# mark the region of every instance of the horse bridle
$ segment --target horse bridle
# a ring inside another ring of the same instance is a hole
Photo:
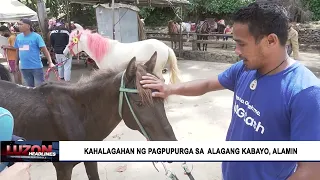
[[[139,90],[135,89],[126,88],[124,82],[124,76],[126,71],[124,71],[121,78],[121,83],[119,91],[120,91],[119,98],[119,114],[122,119],[123,119],[122,115],[123,97],[124,96],[126,100],[130,110],[133,116],[141,131],[147,140],[150,141],[150,138],[139,120],[133,110],[128,98],[127,93],[138,93],[138,91]]]
[[[131,112],[142,133],[147,140],[149,141],[151,140],[141,123],[134,112],[129,100],[127,93],[138,93],[140,92],[136,89],[126,88],[125,85],[124,80],[124,76],[126,71],[124,71],[121,78],[121,82],[119,90],[120,91],[119,98],[119,114],[122,119],[123,119],[122,115],[123,97],[124,96]],[[165,175],[169,177],[170,179],[175,180],[179,180],[175,174],[168,170],[167,171],[166,165],[162,162],[161,162],[165,170]],[[185,161],[182,165],[182,167],[188,176],[190,180],[194,180],[190,170],[189,170],[187,165]],[[155,162],[152,162],[155,168],[159,173],[159,171],[155,165]]]
[[[78,43],[80,40],[81,36],[81,32],[79,32],[76,36],[72,38],[72,42],[71,43],[68,47],[69,51],[71,52],[73,56],[77,56],[76,55],[73,50],[73,48],[76,44],[78,49]],[[79,55],[79,52],[78,53]]]

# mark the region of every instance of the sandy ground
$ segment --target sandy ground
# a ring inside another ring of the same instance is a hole
[[[208,93],[200,97],[192,97],[172,96],[166,104],[166,110],[167,116],[179,141],[206,141],[219,140],[223,141],[230,121],[232,102],[232,92],[227,90]],[[166,179],[163,168],[158,163],[158,168],[161,172],[156,171],[151,163],[105,163],[99,163],[99,172],[101,180],[129,180],[133,179],[154,180],[162,180]],[[182,73],[183,82],[201,78],[205,78],[216,75],[226,69],[230,64],[182,60],[178,62]],[[191,163],[189,166],[193,165],[193,169],[192,174],[196,180],[221,180],[221,163]],[[143,141],[145,140],[141,134],[126,127],[124,123],[120,123],[109,136],[104,140],[134,141]],[[56,175],[54,167],[51,163],[34,163],[31,169],[32,180],[56,180]],[[319,54],[302,53],[302,62],[312,69],[319,76],[320,58]],[[72,178],[74,180],[87,180],[84,166],[82,162],[74,168]],[[72,81],[77,81],[82,74],[85,75],[89,74],[89,71],[75,62],[73,68]],[[180,180],[188,180],[187,176],[183,174],[183,170],[180,163],[168,164],[168,168],[176,174]],[[123,172],[116,172],[117,167],[127,165],[127,169]],[[54,79],[54,74],[50,74],[50,79]],[[168,78],[167,74],[165,77]]]

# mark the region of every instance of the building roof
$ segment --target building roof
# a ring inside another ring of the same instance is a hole
[[[119,0],[115,0],[115,3],[133,4],[137,1],[138,1],[138,4],[135,5],[139,7],[148,6],[149,6],[149,1],[151,4],[151,6],[156,7],[164,7],[181,6],[190,5],[190,3],[188,0]],[[71,3],[84,4],[95,5],[100,4],[104,4],[111,3],[111,0],[71,0]]]

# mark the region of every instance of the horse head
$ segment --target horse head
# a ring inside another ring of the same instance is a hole
[[[177,34],[179,31],[179,27],[181,27],[177,24],[176,23],[175,21],[171,20],[168,22],[168,30],[170,34],[172,33],[173,34]]]
[[[119,113],[127,127],[133,130],[137,130],[149,140],[154,140],[152,141],[161,140],[175,141],[177,140],[173,131],[172,127],[169,122],[167,118],[164,106],[164,101],[160,98],[153,98],[151,94],[153,90],[143,88],[140,83],[142,76],[148,73],[152,74],[156,64],[157,52],[155,52],[152,56],[149,61],[144,64],[140,64],[136,65],[136,57],[132,58],[127,67],[125,72],[122,76],[121,84],[120,88],[119,109]]]
[[[69,53],[74,56],[79,53],[83,51],[83,41],[80,41],[81,38],[83,38],[82,33],[82,31],[76,30],[73,30],[69,36],[69,42],[63,52],[63,53],[66,57]]]
[[[97,33],[93,33],[89,30],[73,30],[70,35],[68,44],[62,53],[66,56],[70,53],[74,56],[79,53],[83,51],[85,52],[92,58],[96,61],[101,61],[106,54],[109,49],[109,43],[108,39],[104,37]]]

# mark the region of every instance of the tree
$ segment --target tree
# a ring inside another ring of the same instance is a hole
[[[289,19],[290,18],[291,18],[296,22],[303,22],[311,20],[312,16],[312,12],[305,6],[305,1],[299,0],[256,0],[256,2],[276,3],[285,7],[288,12]],[[315,0],[317,1],[319,0]]]

